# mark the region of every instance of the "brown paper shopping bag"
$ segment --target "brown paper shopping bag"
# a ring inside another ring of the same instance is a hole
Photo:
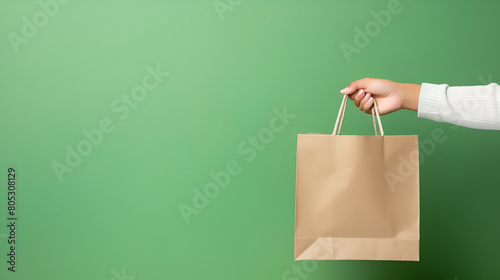
[[[419,181],[418,136],[390,136],[384,135],[376,104],[372,110],[375,136],[364,136],[340,135],[348,97],[345,95],[336,121],[333,134],[298,134],[297,153],[295,243],[295,260],[337,260],[341,259],[362,260],[396,260],[419,261]],[[377,132],[377,123],[380,131],[380,137]]]

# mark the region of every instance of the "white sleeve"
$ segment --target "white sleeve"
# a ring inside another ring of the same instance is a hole
[[[420,92],[418,111],[418,117],[425,118],[440,122],[446,122],[466,127],[479,129],[500,130],[500,85],[493,83],[482,86],[459,86],[451,87],[446,84],[439,85],[433,84],[423,83]]]

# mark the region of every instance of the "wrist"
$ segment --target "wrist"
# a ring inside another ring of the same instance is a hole
[[[420,84],[406,84],[402,95],[402,108],[414,111],[418,111],[418,105],[421,86]]]

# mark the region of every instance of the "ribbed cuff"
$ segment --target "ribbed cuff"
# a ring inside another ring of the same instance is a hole
[[[449,107],[446,100],[446,91],[449,86],[446,84],[437,85],[437,84],[422,83],[419,99],[418,113],[418,117],[432,120],[440,122],[443,122],[445,116],[449,114]]]

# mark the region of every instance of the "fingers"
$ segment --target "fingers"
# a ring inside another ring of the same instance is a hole
[[[369,99],[370,101],[371,95],[372,94],[366,93],[362,99],[360,100],[359,105],[357,105],[360,109],[360,110],[364,111],[364,107],[368,101]]]
[[[340,92],[348,96],[351,100],[354,100],[356,106],[361,110],[367,113],[371,113],[371,109],[375,101],[371,94],[364,91],[371,86],[373,90],[377,90],[374,86],[373,82],[377,81],[384,81],[380,79],[368,78],[364,78],[359,80],[354,81],[347,87],[341,90]]]
[[[362,89],[366,89],[369,85],[374,79],[372,78],[365,78],[351,82],[351,84],[347,87],[341,90],[340,92],[344,94],[349,95],[355,93],[357,90]]]
[[[353,94],[352,93],[353,99],[357,107],[361,106],[360,105],[361,100],[365,97],[366,94],[364,90],[362,89],[360,89],[357,93]]]
[[[374,104],[374,99],[373,97],[369,97],[367,101],[363,104],[363,101],[361,105],[360,104],[360,109],[366,113],[370,114],[371,113],[371,109]]]
[[[350,99],[354,100],[356,106],[360,108],[360,110],[361,110],[367,113],[371,113],[371,107],[372,107],[374,103],[374,99],[370,93],[366,93],[363,89],[361,89],[357,91],[357,92],[350,95],[349,96]]]

